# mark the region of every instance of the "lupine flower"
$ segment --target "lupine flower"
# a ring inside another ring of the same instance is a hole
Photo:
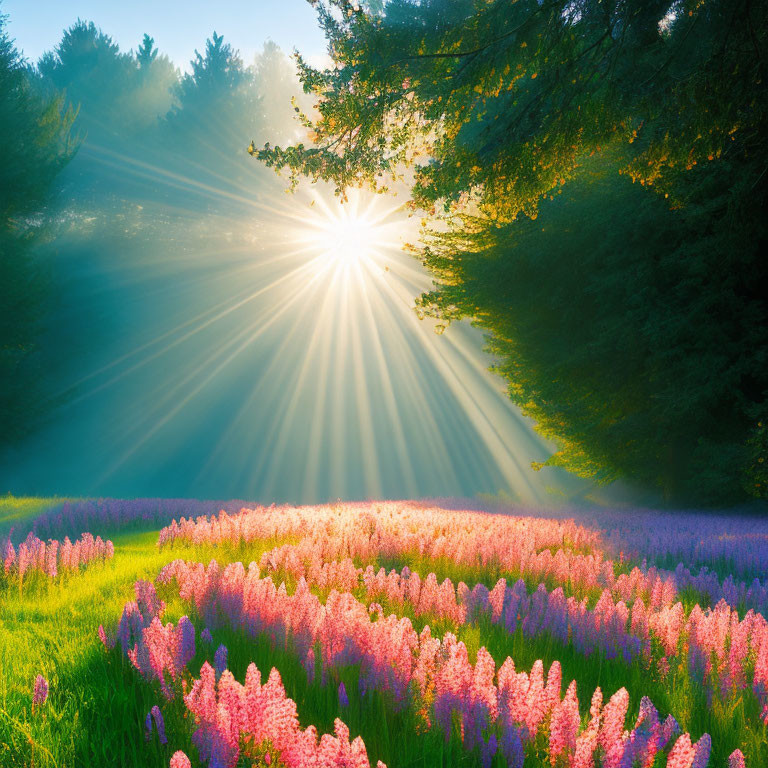
[[[487,742],[483,740],[481,743],[481,763],[484,768],[490,768],[493,758],[498,750],[498,741],[495,734],[491,734]]]
[[[667,762],[667,768],[692,768],[696,753],[689,736],[687,733],[680,736],[669,754]]]
[[[746,764],[744,756],[740,749],[736,749],[729,757],[728,768],[746,768]]]
[[[32,703],[33,707],[38,707],[45,703],[47,699],[49,691],[49,687],[47,679],[43,675],[38,674],[35,681]]]
[[[570,685],[564,700],[560,698],[561,667],[554,662],[545,680],[542,661],[535,662],[530,674],[516,672],[511,658],[506,660],[496,675],[496,663],[485,649],[479,649],[475,666],[469,663],[466,647],[449,633],[441,641],[431,637],[428,628],[417,634],[408,620],[392,616],[373,622],[366,605],[348,593],[331,592],[323,606],[301,577],[293,595],[289,595],[284,585],[276,588],[271,578],[261,578],[257,569],[246,571],[239,562],[222,569],[213,561],[207,567],[178,560],[165,567],[158,581],[164,585],[175,579],[181,594],[195,600],[201,614],[229,617],[232,629],[252,627],[282,643],[291,632],[305,666],[319,644],[322,673],[351,664],[360,664],[360,691],[371,688],[388,689],[399,707],[413,691],[431,690],[432,708],[422,712],[427,723],[438,723],[448,733],[454,718],[459,718],[467,750],[479,745],[484,761],[492,750],[492,741],[484,734],[498,722],[502,732],[499,748],[510,765],[520,768],[525,744],[550,722],[553,753],[571,752],[572,766],[590,768],[599,744],[605,756],[602,768],[620,768],[649,738],[648,728],[656,734],[654,744],[662,747],[671,736],[677,724],[670,716],[661,727],[652,704],[644,699],[635,729],[625,735],[624,724],[630,700],[625,689],[618,691],[604,708],[599,688],[593,696],[589,724],[581,733],[575,685]],[[224,765],[231,765],[237,754],[239,736],[235,730],[240,704],[227,705],[231,714],[216,714],[214,690],[219,679],[219,699],[237,701],[241,695],[229,671],[218,674],[207,663],[201,672],[201,678],[184,698],[194,713],[209,712],[207,724],[200,727],[195,738],[204,760],[216,732]],[[246,689],[258,690],[247,675]]]
[[[24,541],[20,543],[17,553],[8,537],[0,547],[0,554],[3,564],[2,575],[6,578],[18,577],[20,585],[26,574],[42,574],[52,580],[56,579],[60,572],[78,571],[96,561],[105,561],[112,558],[114,554],[113,542],[105,542],[99,537],[95,538],[87,532],[73,545],[66,536],[62,544],[57,540],[50,540],[46,543],[30,532]]]
[[[170,764],[169,768],[191,768],[191,764],[190,760],[186,754],[182,751],[176,751],[173,755],[170,760]]]
[[[165,745],[167,741],[165,730],[164,718],[158,706],[156,705],[151,708],[151,714],[157,729],[159,741],[161,745]]]
[[[262,685],[260,672],[252,663],[247,670],[245,686],[239,684],[227,669],[216,682],[215,671],[206,661],[184,702],[199,726],[192,737],[202,761],[223,768],[234,768],[238,763],[241,742],[260,744],[271,742],[281,761],[288,768],[302,768],[307,765],[331,765],[352,768],[370,768],[364,743],[359,737],[350,742],[348,729],[341,720],[336,720],[334,726],[335,736],[323,735],[318,745],[316,729],[311,726],[304,731],[300,727],[295,703],[287,697],[277,670],[272,670],[266,683]],[[263,757],[266,764],[271,765],[272,757],[269,752]]]
[[[165,745],[167,741],[165,730],[164,718],[158,706],[154,705],[148,713],[145,719],[145,737],[148,742],[151,738],[153,727],[153,721],[158,733],[158,738],[161,745]]]
[[[213,639],[210,631],[207,627],[202,630],[200,637],[202,641],[209,644],[213,642]]]
[[[115,646],[116,642],[116,638],[112,634],[108,634],[104,628],[103,625],[99,625],[98,634],[100,640],[104,646],[108,650],[112,650]]]
[[[342,708],[345,708],[349,706],[349,701],[345,685],[343,681],[339,684],[338,695],[339,703]]]
[[[226,647],[224,644],[220,644],[215,653],[214,658],[214,664],[217,677],[221,676],[227,666],[227,660],[228,652]]]
[[[552,715],[550,729],[550,763],[555,766],[560,755],[565,752],[573,752],[576,748],[580,722],[578,703],[576,692],[576,681],[572,681],[564,699],[560,701],[556,704]]]
[[[195,629],[191,622],[187,616],[182,616],[177,625],[177,632],[180,636],[176,661],[177,666],[180,670],[184,667],[194,658],[196,650],[195,645]]]
[[[243,509],[238,513],[174,521],[160,535],[161,546],[179,541],[221,543],[297,536],[301,543],[280,546],[263,555],[258,567],[267,571],[283,570],[322,588],[348,590],[362,578],[370,598],[382,593],[394,606],[410,600],[416,614],[435,613],[461,624],[485,614],[514,632],[520,622],[527,637],[545,633],[585,655],[600,651],[607,657],[655,664],[664,676],[685,652],[692,663],[710,659],[714,650],[720,666],[704,665],[697,679],[725,697],[733,690],[745,690],[758,697],[768,719],[768,649],[765,662],[750,666],[752,649],[768,648],[768,623],[760,614],[747,617],[711,648],[709,625],[722,622],[724,613],[760,591],[768,608],[768,583],[739,587],[732,578],[713,585],[711,574],[690,575],[682,566],[668,572],[646,564],[616,576],[616,564],[598,550],[586,555],[562,546],[566,539],[596,548],[600,534],[569,522],[419,507],[401,504],[378,505],[374,525],[350,525],[358,516],[367,521],[371,509],[358,505],[289,509]],[[490,591],[481,584],[471,590],[446,580],[439,584],[432,573],[423,578],[404,568],[402,573],[355,569],[351,556],[364,558],[375,552],[382,534],[391,553],[406,552],[415,546],[428,558],[451,557],[457,564],[495,561],[506,570],[517,571],[529,578],[552,577],[577,592],[603,590],[594,610],[573,596],[565,598],[564,585],[549,592],[542,586],[529,597],[523,581],[511,587],[500,582]],[[731,600],[706,611],[704,607],[688,615],[677,597],[681,588],[706,589],[711,599]],[[651,650],[660,643],[667,654],[658,659]],[[421,530],[416,542],[412,530]],[[345,557],[328,563],[329,557]]]
[[[711,737],[705,733],[694,746],[694,757],[690,768],[704,768],[708,765],[711,749]]]

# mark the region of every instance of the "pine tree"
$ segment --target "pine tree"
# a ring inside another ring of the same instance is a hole
[[[41,385],[42,377],[37,363],[36,348],[44,308],[46,283],[42,271],[35,258],[34,247],[39,237],[41,216],[49,200],[56,176],[70,159],[75,148],[69,137],[74,113],[65,108],[63,97],[56,96],[47,101],[41,100],[30,82],[30,72],[4,31],[4,17],[0,14],[0,140],[4,154],[0,169],[0,448],[16,442],[29,433],[45,410],[46,404]]]

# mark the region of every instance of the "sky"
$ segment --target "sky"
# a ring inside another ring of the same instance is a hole
[[[325,52],[325,41],[316,21],[315,13],[305,0],[218,0],[214,2],[171,0],[28,0],[0,0],[0,11],[8,16],[7,29],[26,58],[33,62],[57,44],[64,30],[79,18],[93,22],[116,41],[122,50],[136,49],[145,32],[153,37],[158,48],[178,66],[186,69],[195,49],[202,50],[206,40],[214,30],[239,50],[245,62],[249,63],[267,39],[271,39],[287,52],[297,48],[307,57],[319,57]]]

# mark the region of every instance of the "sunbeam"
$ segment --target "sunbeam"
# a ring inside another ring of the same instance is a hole
[[[106,151],[94,150],[92,155],[141,178],[149,175],[174,197],[180,185],[229,207],[229,214],[199,213],[193,205],[138,205],[132,219],[125,219],[125,243],[138,257],[121,262],[119,270],[97,259],[88,267],[107,279],[110,290],[82,298],[80,311],[91,312],[108,300],[126,311],[113,316],[112,340],[88,367],[78,366],[63,388],[71,393],[61,419],[37,448],[48,456],[52,488],[86,487],[93,493],[128,493],[138,477],[159,495],[195,494],[300,501],[391,496],[395,497],[506,492],[532,502],[546,497],[546,491],[529,465],[547,452],[486,370],[489,361],[477,353],[477,333],[461,325],[438,337],[433,323],[417,319],[413,299],[430,284],[417,263],[401,251],[404,242],[418,237],[418,222],[404,214],[399,198],[352,191],[344,203],[319,184],[287,196],[270,176],[259,181],[269,195],[217,187],[210,175],[205,182]],[[16,464],[16,481],[32,480],[34,462]],[[92,222],[95,238],[109,221]],[[140,327],[130,320],[141,315]]]

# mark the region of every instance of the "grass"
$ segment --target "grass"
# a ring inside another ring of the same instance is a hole
[[[24,497],[15,497],[9,494],[0,498],[0,534],[7,533],[9,529],[13,527],[14,523],[30,517],[34,517],[56,504],[69,500],[64,498]]]

